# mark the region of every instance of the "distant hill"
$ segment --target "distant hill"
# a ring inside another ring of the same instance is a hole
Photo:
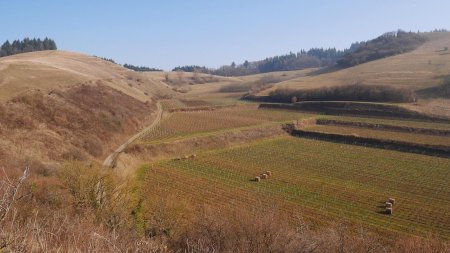
[[[226,65],[216,69],[210,69],[205,67],[195,65],[175,67],[172,71],[198,72],[224,76],[241,76],[264,73],[283,71],[301,70],[311,68],[317,68],[331,66],[335,65],[336,61],[346,54],[355,50],[359,47],[359,43],[353,43],[349,49],[342,50],[338,50],[334,48],[330,48],[326,49],[322,48],[313,48],[307,51],[303,50],[297,53],[290,53],[285,55],[270,57],[263,60],[250,62],[246,61],[241,64],[235,64],[234,62],[230,65]]]
[[[240,64],[233,63],[216,69],[208,68],[204,66],[193,65],[181,66],[175,68],[171,71],[197,72],[217,75],[222,76],[241,76],[282,71],[301,70],[311,68],[324,68],[325,70],[346,68],[383,58],[409,52],[416,49],[427,41],[427,33],[416,33],[399,30],[392,32],[388,32],[374,39],[366,41],[352,43],[349,48],[342,50],[338,50],[335,48],[312,48],[308,50],[301,50],[300,52],[270,57],[263,60],[255,61],[246,61]],[[445,29],[432,31],[432,33],[442,33],[447,31]]]
[[[396,32],[388,32],[372,40],[360,43],[357,49],[351,52],[344,54],[337,62],[338,67],[349,67],[375,60],[412,51],[427,41],[427,37],[419,33],[405,32],[400,30]]]
[[[416,49],[411,51],[393,56],[371,61],[348,68],[298,78],[278,83],[271,88],[263,91],[258,95],[266,95],[278,89],[291,89],[295,90],[312,89],[323,87],[341,86],[354,84],[371,85],[385,85],[418,91],[424,89],[441,85],[446,77],[450,74],[450,53],[449,49],[450,41],[450,32],[435,32],[420,34],[427,39],[423,44]]]

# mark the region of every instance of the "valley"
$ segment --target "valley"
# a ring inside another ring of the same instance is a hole
[[[170,247],[173,252],[187,247],[188,240],[204,240],[210,244],[233,241],[232,232],[222,236],[221,231],[239,231],[247,244],[257,239],[259,245],[269,237],[295,238],[296,244],[285,251],[295,252],[294,248],[319,248],[319,252],[327,252],[328,247],[339,247],[336,237],[346,237],[361,253],[366,245],[385,252],[397,252],[404,239],[407,243],[419,241],[425,245],[436,245],[447,251],[450,240],[450,103],[443,89],[448,86],[450,54],[442,53],[450,41],[450,32],[423,33],[424,42],[413,50],[344,68],[316,68],[232,76],[220,76],[202,72],[162,71],[136,72],[101,58],[67,51],[43,51],[24,53],[0,58],[0,167],[10,168],[3,178],[6,183],[9,175],[19,178],[24,167],[29,168],[29,181],[23,192],[29,203],[17,202],[17,216],[23,220],[20,226],[10,220],[18,230],[27,228],[31,212],[36,212],[48,234],[68,236],[50,222],[53,213],[62,214],[54,219],[64,224],[66,217],[73,217],[81,239],[87,226],[93,226],[115,242],[100,244],[115,250],[121,239],[108,233],[121,234],[130,249],[137,238],[147,243],[143,251]],[[223,244],[219,251],[231,252],[234,246]],[[388,213],[386,202],[393,197],[395,201]],[[397,99],[400,93],[400,101],[378,101],[389,97]],[[86,224],[82,222],[87,216],[91,220]]]

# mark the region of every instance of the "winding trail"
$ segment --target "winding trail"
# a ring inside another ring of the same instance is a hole
[[[132,143],[137,139],[145,134],[149,131],[153,129],[161,120],[163,112],[162,107],[162,106],[159,101],[157,104],[157,115],[155,119],[152,123],[152,124],[133,136],[120,146],[104,160],[103,165],[103,166],[111,168],[114,167],[116,161],[119,155]]]

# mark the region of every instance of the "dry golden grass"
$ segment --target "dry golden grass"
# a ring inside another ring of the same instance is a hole
[[[307,89],[328,86],[345,85],[357,83],[369,84],[388,85],[417,89],[438,85],[442,80],[438,77],[450,74],[450,51],[444,51],[450,44],[450,33],[431,33],[426,35],[429,40],[423,45],[417,49],[411,52],[370,62],[353,67],[329,73],[319,74],[321,75],[303,77],[282,82],[270,89],[262,92],[260,95],[266,95],[271,91],[278,88],[301,89]]]
[[[141,102],[114,89],[106,86],[79,85],[60,91],[56,91],[51,94],[35,91],[19,96],[5,103],[0,105],[0,145],[3,155],[0,155],[0,166],[7,166],[11,164],[26,164],[30,161],[35,160],[46,163],[50,163],[67,159],[82,159],[93,158],[100,159],[135,133],[151,120],[155,106]]]
[[[193,85],[189,86],[189,91],[184,94],[179,95],[180,98],[189,99],[201,99],[207,101],[212,104],[235,104],[248,91],[232,92],[224,92],[220,90],[226,87],[240,85],[245,86],[249,88],[263,80],[269,81],[275,83],[284,80],[288,80],[296,78],[303,77],[317,69],[305,69],[303,70],[274,72],[252,75],[236,77],[220,77],[219,81],[202,85]]]
[[[156,94],[160,95],[171,94],[171,90],[160,83],[148,78],[140,73],[133,72],[115,64],[100,59],[96,57],[71,52],[59,51],[39,51],[0,58],[0,87],[2,91],[0,94],[0,102],[8,100],[15,96],[30,90],[41,90],[48,91],[65,89],[81,83],[90,84],[96,84],[100,83],[120,91],[132,97],[141,101],[146,101],[152,98]]]

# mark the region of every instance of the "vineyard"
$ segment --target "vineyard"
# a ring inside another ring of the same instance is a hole
[[[337,120],[347,122],[358,122],[376,124],[384,124],[389,125],[409,127],[422,128],[433,129],[450,130],[450,124],[438,123],[423,121],[403,120],[399,120],[379,118],[370,118],[356,117],[334,116],[321,116],[318,118]]]
[[[300,215],[312,224],[319,226],[335,221],[344,221],[357,226],[361,225],[382,234],[399,234],[403,233],[421,235],[436,233],[446,239],[450,239],[450,183],[450,160],[446,159],[378,149],[288,137],[281,137],[227,149],[210,151],[200,154],[194,159],[161,161],[144,167],[140,171],[145,179],[143,189],[144,194],[163,190],[165,194],[177,196],[194,208],[207,205],[217,209],[231,207],[244,208],[256,205],[275,206],[286,213]],[[396,197],[395,216],[384,215],[381,206],[388,197]],[[268,179],[258,182],[251,181],[255,175],[269,170],[274,174]]]
[[[331,133],[349,135],[353,135],[363,137],[374,138],[378,139],[391,140],[423,144],[450,146],[450,137],[438,136],[426,135],[424,134],[408,133],[380,130],[368,129],[353,127],[343,126],[321,125],[315,125],[306,128],[306,130],[311,131],[325,133]]]
[[[215,132],[269,124],[278,124],[289,121],[311,117],[314,115],[290,111],[261,110],[253,105],[247,105],[231,108],[207,111],[179,112],[168,114],[157,127],[148,133],[140,139],[140,143],[152,143],[177,139],[184,137],[191,136],[202,135]]]
[[[164,110],[175,109],[181,108],[185,108],[187,106],[184,103],[177,99],[164,99],[160,101]]]

